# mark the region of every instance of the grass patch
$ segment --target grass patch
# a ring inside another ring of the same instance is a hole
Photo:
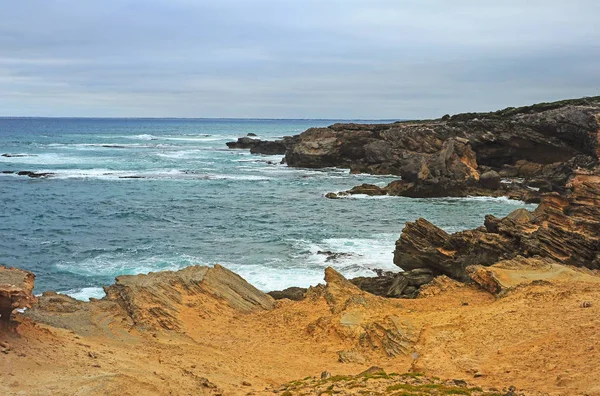
[[[398,391],[402,391],[410,393],[416,393],[427,392],[436,394],[441,395],[470,395],[476,389],[471,389],[456,387],[451,387],[439,384],[426,384],[420,385],[402,384],[390,385],[386,390],[388,392]]]

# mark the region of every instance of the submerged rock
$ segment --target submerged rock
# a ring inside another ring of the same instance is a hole
[[[27,271],[15,268],[8,268],[0,265],[0,322],[9,322],[13,310],[23,308],[30,308],[36,299],[32,293],[34,286],[35,275]]]
[[[17,175],[22,176],[27,176],[31,178],[44,178],[49,177],[54,175],[54,173],[50,172],[43,172],[23,171],[19,171],[18,170]]]

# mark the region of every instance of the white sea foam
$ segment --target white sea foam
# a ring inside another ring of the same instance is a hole
[[[85,276],[110,276],[144,274],[151,272],[168,270],[175,271],[191,265],[201,264],[202,260],[196,257],[185,255],[180,255],[168,257],[155,256],[139,257],[131,257],[131,253],[114,254],[112,253],[107,253],[78,262],[61,262],[56,264],[57,269]]]
[[[272,179],[266,176],[256,175],[223,174],[207,173],[201,173],[194,171],[190,171],[175,169],[164,169],[137,171],[133,170],[114,170],[103,168],[95,168],[93,169],[47,169],[37,170],[38,173],[51,173],[50,178],[61,179],[93,179],[116,180],[134,180],[157,179],[190,180],[227,180],[250,181],[265,181]]]
[[[294,247],[303,254],[310,263],[323,267],[330,266],[345,271],[355,276],[364,276],[373,275],[373,269],[382,269],[391,271],[399,269],[393,263],[393,254],[395,243],[399,235],[392,233],[388,234],[379,234],[375,235],[371,238],[331,238],[325,239],[317,243],[305,240],[301,240],[293,241]],[[322,252],[342,253],[341,256],[328,260],[328,254],[318,254]]]
[[[20,157],[4,157],[0,156],[0,163],[16,163],[23,164],[46,165],[54,165],[77,164],[86,163],[90,161],[88,158],[72,156],[68,156],[56,153],[41,153],[34,156]],[[94,159],[95,162],[102,159]]]
[[[79,289],[73,289],[58,293],[62,294],[69,295],[69,296],[82,301],[88,301],[92,298],[101,299],[106,295],[103,288],[97,287],[87,287]]]

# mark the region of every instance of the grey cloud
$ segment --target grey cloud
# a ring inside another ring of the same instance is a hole
[[[600,10],[600,3],[591,0],[555,1],[457,1],[253,0],[194,1],[190,0],[106,0],[101,2],[78,0],[23,0],[2,5],[0,26],[0,115],[115,116],[380,118],[421,118],[462,111],[486,110],[538,101],[599,94],[600,69],[600,28],[595,20]]]

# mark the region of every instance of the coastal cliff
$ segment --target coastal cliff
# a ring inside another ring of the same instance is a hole
[[[312,128],[299,135],[286,152],[285,159],[289,166],[314,168],[325,167],[349,168],[353,172],[400,175],[402,179],[386,187],[386,193],[412,197],[494,195],[496,190],[504,190],[501,195],[510,195],[512,190],[521,191],[528,186],[543,192],[562,191],[567,180],[576,168],[592,168],[598,161],[598,134],[600,130],[600,97],[587,98],[540,104],[488,113],[469,113],[446,116],[436,120],[398,122],[390,124],[335,124],[326,128]],[[512,182],[507,185],[500,185],[501,178]]]

